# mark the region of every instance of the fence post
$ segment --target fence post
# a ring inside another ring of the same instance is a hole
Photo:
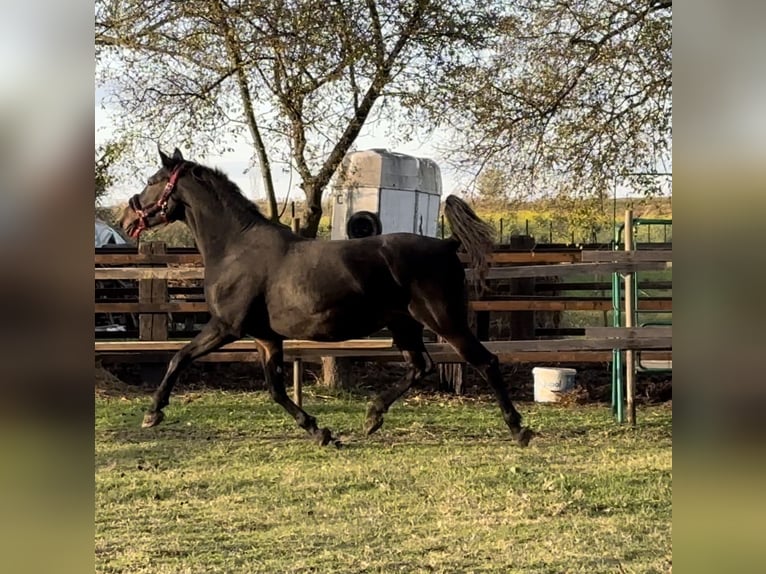
[[[151,340],[152,332],[152,314],[139,313],[139,340],[144,341]],[[138,297],[139,303],[150,303],[152,299],[152,279],[139,279],[138,284]],[[138,248],[138,254],[147,256],[151,255],[153,246],[151,242],[140,242]],[[138,267],[148,266],[143,264]]]
[[[301,359],[294,359],[293,364],[293,387],[294,401],[298,407],[302,407],[302,389],[303,367]]]
[[[301,359],[295,359],[293,362],[293,389],[294,401],[300,408],[302,405],[302,384],[303,368]],[[292,204],[292,229],[293,233],[298,234],[300,233],[300,218],[295,216],[295,206],[293,201]]]
[[[465,393],[464,385],[466,368],[466,363],[438,363],[439,383],[440,390],[449,391],[456,395],[461,396]],[[447,341],[438,336],[438,342],[445,342]]]
[[[634,351],[628,348],[625,352],[626,384],[626,401],[628,422],[632,425],[636,424],[635,396],[636,391]],[[624,290],[625,304],[625,327],[634,327],[634,318],[635,272],[632,271],[625,274],[625,286]],[[633,230],[633,213],[631,209],[625,211],[625,224],[624,231],[625,235],[624,246],[625,251],[633,251],[634,247]]]
[[[536,315],[539,313],[545,314],[550,313],[554,315],[559,312],[552,311],[550,312],[522,311],[515,311],[510,314],[510,340],[530,340],[535,338]],[[510,280],[510,295],[535,295],[536,278],[519,278]],[[512,236],[510,239],[510,248],[517,249],[530,250],[534,248],[534,241],[532,237],[528,236]]]
[[[143,341],[164,341],[168,339],[168,317],[166,313],[140,313],[139,318],[139,339]],[[139,303],[168,303],[168,292],[167,279],[139,279]],[[167,253],[166,244],[162,242],[140,242],[139,247],[139,253],[146,256],[151,261],[144,266],[152,267],[157,265],[151,259],[151,255]],[[142,378],[152,380],[156,379],[165,372],[161,364],[145,364],[141,366]]]
[[[168,339],[168,319],[166,313],[147,313],[139,315],[139,339],[149,341],[163,341]],[[139,303],[168,303],[168,292],[167,279],[139,279]],[[157,255],[167,253],[165,242],[147,242],[139,244],[139,253],[146,256]],[[157,264],[150,262],[147,266],[152,267]]]

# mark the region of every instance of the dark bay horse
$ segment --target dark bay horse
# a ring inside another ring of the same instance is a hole
[[[301,238],[283,225],[269,221],[222,172],[184,159],[177,148],[171,157],[159,150],[162,167],[150,177],[143,191],[131,198],[122,218],[122,227],[136,239],[144,229],[178,220],[188,224],[205,263],[204,291],[211,318],[198,335],[173,356],[141,426],[150,427],[159,424],[180,370],[196,359],[248,334],[256,340],[270,394],[296,421],[322,445],[337,442],[328,428],[318,428],[316,420],[292,401],[284,388],[283,343],[285,339],[337,341],[368,336],[387,326],[409,369],[402,381],[374,398],[368,408],[365,429],[370,435],[383,425],[383,413],[412,386],[434,369],[423,342],[424,325],[443,337],[467,362],[479,368],[492,387],[512,436],[525,447],[534,433],[521,425],[521,416],[513,406],[501,376],[498,359],[468,329],[465,272],[456,252],[462,244],[476,269],[486,272],[487,256],[492,247],[492,230],[459,197],[448,196],[444,212],[454,234],[445,240],[404,233],[399,233],[347,240],[326,241]]]

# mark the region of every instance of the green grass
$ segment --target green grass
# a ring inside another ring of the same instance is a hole
[[[542,433],[524,450],[510,440],[494,403],[488,400],[415,395],[394,405],[379,433],[368,439],[360,433],[366,404],[362,399],[319,397],[306,388],[305,407],[344,438],[345,449],[315,447],[266,393],[204,391],[175,394],[162,426],[144,431],[138,427],[149,397],[96,396],[96,563],[98,572],[160,573],[351,572],[668,572],[671,560],[672,411],[669,405],[641,408],[636,430],[614,424],[607,406],[519,405],[528,423]]]

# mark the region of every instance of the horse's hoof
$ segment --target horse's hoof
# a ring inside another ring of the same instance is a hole
[[[157,425],[161,423],[164,418],[164,414],[162,410],[158,410],[160,411],[146,413],[142,422],[142,428],[149,428]]]
[[[523,427],[515,437],[518,444],[522,447],[526,447],[535,434],[529,427]]]
[[[317,431],[317,441],[320,446],[325,446],[334,440],[330,430],[326,427]]]
[[[368,436],[374,433],[382,427],[384,420],[382,416],[378,415],[376,416],[368,418],[365,427],[365,431]]]

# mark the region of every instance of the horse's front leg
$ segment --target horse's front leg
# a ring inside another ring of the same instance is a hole
[[[165,374],[153,397],[153,403],[151,409],[146,413],[142,423],[143,428],[157,426],[164,418],[163,408],[169,404],[169,398],[173,387],[182,369],[194,360],[236,339],[231,330],[226,328],[224,324],[213,317],[195,337],[175,354],[169,363]]]
[[[283,350],[281,341],[267,341],[258,339],[258,345],[267,385],[272,398],[288,412],[296,421],[298,425],[314,437],[321,446],[333,443],[337,448],[341,446],[340,441],[334,437],[328,428],[319,428],[315,418],[307,413],[294,402],[287,394],[284,382],[284,373]]]

